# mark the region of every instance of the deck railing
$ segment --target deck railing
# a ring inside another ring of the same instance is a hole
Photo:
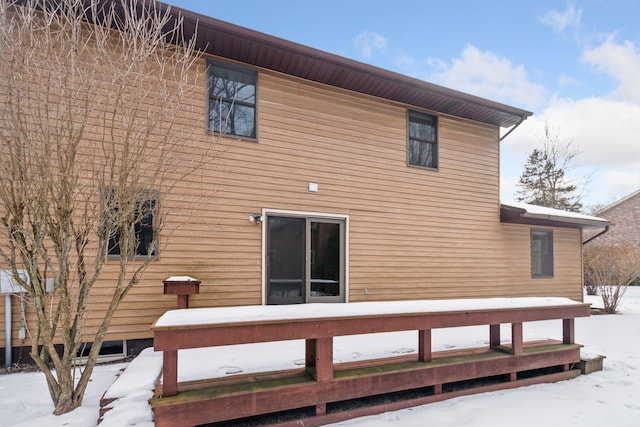
[[[525,384],[570,378],[576,375],[571,365],[580,361],[579,345],[574,344],[574,318],[590,316],[590,306],[561,298],[518,298],[512,299],[395,302],[391,303],[315,304],[308,305],[174,310],[166,313],[152,326],[155,350],[163,351],[162,385],[153,403],[157,426],[172,425],[178,419],[182,425],[193,425],[305,407],[315,407],[315,425],[345,418],[327,413],[327,404],[399,391],[428,388],[426,397],[412,404],[445,399],[459,394],[451,385],[470,380],[504,378],[504,384],[489,387],[485,380],[476,391],[504,388]],[[178,380],[178,351],[184,349],[291,340],[305,339],[305,368],[299,372],[246,377],[239,376],[237,381],[204,381],[181,390]],[[413,360],[364,361],[352,366],[333,365],[333,337],[399,331],[415,330],[418,351]],[[432,330],[436,329],[487,324],[489,347],[482,349],[452,352],[432,352]],[[562,320],[562,341],[529,343],[523,342],[523,322],[553,319]],[[511,324],[511,344],[501,344],[500,324]],[[450,388],[454,393],[445,395]]]

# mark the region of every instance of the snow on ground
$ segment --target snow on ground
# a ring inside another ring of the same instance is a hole
[[[95,368],[81,407],[70,413],[59,416],[51,415],[54,407],[51,401],[43,374],[39,372],[9,374],[0,376],[0,426],[43,427],[54,427],[63,426],[84,427],[95,426],[99,412],[99,401],[106,388],[113,382],[115,377],[128,365],[125,364],[113,364],[109,365],[102,365]]]
[[[619,315],[599,315],[576,319],[576,341],[585,345],[582,355],[606,355],[604,371],[553,384],[544,384],[469,396],[340,423],[335,426],[378,427],[397,426],[408,427],[429,424],[443,427],[511,425],[521,426],[558,425],[588,427],[640,425],[640,291],[640,287],[629,288]],[[161,355],[148,349],[128,366],[123,374],[119,375],[126,364],[103,365],[96,368],[81,408],[63,416],[54,416],[42,373],[19,373],[0,376],[0,427],[9,426],[51,427],[64,426],[96,426],[100,398],[117,376],[117,382],[109,389],[107,397],[118,397],[101,426],[152,426],[151,411],[146,403],[161,365]],[[301,340],[277,343],[256,344],[180,352],[179,380],[185,380],[300,366],[304,364],[304,346]],[[389,356],[416,352],[415,331],[334,339],[334,357],[337,362]],[[488,334],[484,326],[433,331],[434,350],[487,345]],[[560,339],[562,335],[561,321],[551,321],[524,323],[525,339],[552,338]],[[503,337],[510,337],[509,325],[504,325]],[[255,354],[260,354],[261,358],[257,364]],[[202,361],[216,361],[208,365]]]

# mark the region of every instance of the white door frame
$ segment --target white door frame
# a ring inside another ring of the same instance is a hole
[[[266,242],[267,228],[267,222],[266,218],[270,215],[288,216],[297,217],[308,217],[343,220],[345,225],[345,234],[344,241],[345,245],[344,252],[344,277],[345,283],[344,288],[345,296],[345,302],[349,302],[349,216],[342,214],[325,213],[308,211],[282,210],[278,209],[263,208],[261,214],[264,219],[261,224],[261,231],[262,235],[261,240],[261,265],[262,269],[261,274],[261,304],[266,306],[266,298],[267,288],[266,284],[267,278]]]

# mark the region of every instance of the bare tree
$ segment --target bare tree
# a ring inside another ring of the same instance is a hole
[[[567,173],[573,168],[573,162],[578,153],[573,148],[570,142],[566,142],[561,140],[557,131],[545,124],[543,135],[540,139],[541,147],[533,150],[528,159],[518,184],[517,200],[536,205],[577,212],[582,208],[579,180],[567,178]]]
[[[32,345],[31,356],[44,374],[58,415],[80,406],[105,335],[118,306],[158,253],[158,237],[166,218],[158,211],[159,196],[169,191],[179,179],[186,156],[201,156],[175,149],[181,138],[175,120],[196,84],[200,54],[194,50],[194,38],[183,39],[181,21],[155,5],[155,1],[116,0],[107,2],[75,0],[24,0],[18,5],[11,1],[1,0],[0,22],[0,221],[5,235],[0,242],[0,267],[10,270],[13,277],[24,289],[24,298],[35,313],[36,324],[28,330]],[[94,285],[105,269],[108,257],[110,270],[115,278],[108,301],[97,327],[86,330],[87,309]],[[82,373],[74,369],[75,359],[84,342],[93,342]],[[53,344],[63,344],[59,353]]]
[[[602,298],[605,312],[615,314],[621,302],[628,285],[640,276],[640,248],[629,245],[601,245],[589,244],[584,251],[584,279],[586,284],[597,289],[598,293]]]

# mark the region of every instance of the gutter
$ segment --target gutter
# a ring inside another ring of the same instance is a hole
[[[517,128],[526,120],[527,116],[522,116],[519,122],[510,129],[506,134],[501,137],[500,136],[499,142],[501,142],[511,133]]]
[[[608,232],[610,228],[610,226],[608,225],[606,226],[605,226],[604,230],[603,230],[590,238],[582,243],[583,245],[583,246],[595,239]]]
[[[522,218],[532,219],[546,221],[551,221],[559,223],[566,223],[590,227],[598,226],[592,221],[578,218],[573,218],[554,215],[540,214],[536,214],[528,212],[521,213]],[[609,225],[606,226],[608,230]],[[598,224],[598,225],[602,226],[602,224]],[[598,234],[599,235],[605,232]]]
[[[563,211],[524,204],[511,204],[507,202],[500,203],[500,216],[501,222],[508,223],[515,223],[535,225],[541,225],[562,227],[581,228],[596,228],[609,227],[610,222],[602,219],[585,215],[571,216],[562,215]],[[534,213],[528,210],[529,207],[534,208]],[[545,209],[535,211],[535,208]]]

